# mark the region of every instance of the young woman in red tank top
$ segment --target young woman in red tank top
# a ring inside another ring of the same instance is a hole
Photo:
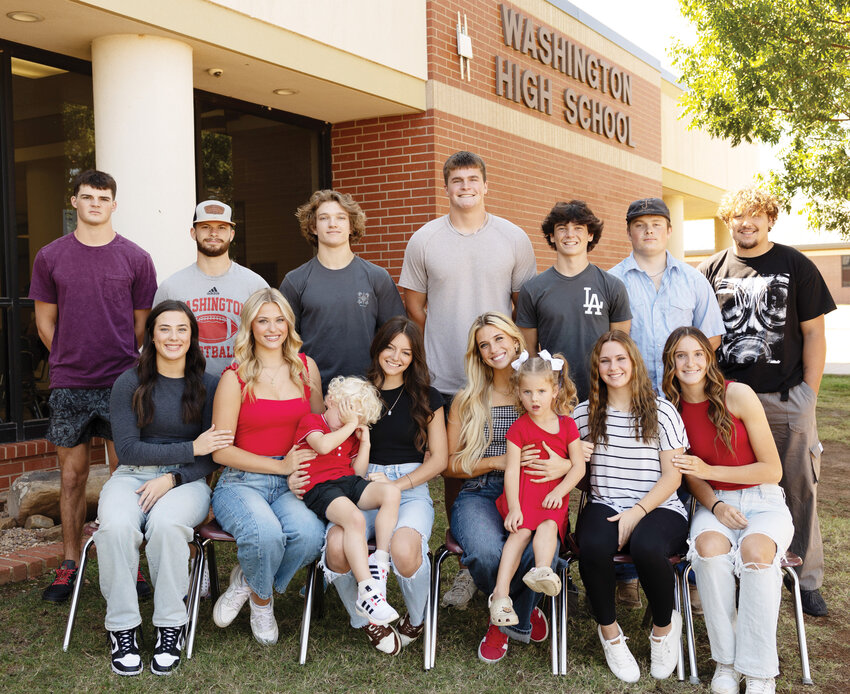
[[[780,459],[762,405],[753,390],[745,384],[725,381],[706,336],[695,327],[681,327],[671,332],[663,352],[664,369],[663,388],[665,396],[680,410],[690,444],[689,451],[672,459],[699,503],[691,524],[688,557],[694,568],[716,669],[710,690],[716,694],[738,692],[741,676],[746,678],[748,692],[774,692],[778,665],[776,634],[781,588],[780,559],[793,537],[793,525],[779,482],[782,476]],[[741,588],[736,606],[736,577]]]
[[[213,421],[217,429],[235,430],[234,444],[214,453],[214,460],[226,467],[214,491],[212,507],[220,526],[236,538],[238,562],[231,574],[229,587],[214,605],[213,618],[218,627],[228,627],[245,603],[250,602],[252,631],[256,640],[265,645],[277,642],[278,629],[273,610],[273,589],[283,593],[295,572],[318,556],[323,542],[324,524],[288,489],[287,476],[299,469],[316,453],[294,449],[294,432],[301,417],[310,412],[324,412],[320,376],[314,360],[298,352],[302,342],[295,329],[292,309],[277,289],[264,289],[254,293],[244,304],[234,345],[235,361],[222,375],[214,402]]]

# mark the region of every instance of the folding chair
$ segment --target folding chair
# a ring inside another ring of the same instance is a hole
[[[187,660],[192,658],[199,606],[202,579],[205,565],[209,563],[210,590],[213,601],[219,599],[220,587],[215,551],[215,542],[235,542],[233,536],[223,530],[217,521],[213,520],[197,528],[193,542],[197,550],[190,583],[189,610],[190,615],[186,643]],[[300,641],[299,664],[305,665],[310,624],[315,600],[317,613],[323,613],[323,590],[317,587],[317,583],[322,579],[317,560],[309,564],[305,594]]]
[[[94,539],[93,534],[97,529],[95,525],[91,523],[87,523],[84,527],[84,534],[89,536],[82,549],[80,562],[75,583],[71,597],[71,601],[64,636],[62,649],[65,653],[68,651],[79,602],[80,595],[89,558],[89,551],[94,545]]]
[[[801,663],[802,681],[803,685],[814,685],[811,677],[805,629],[800,592],[799,579],[794,568],[802,565],[802,559],[793,553],[787,552],[780,562],[780,567],[791,580],[793,585],[792,596],[794,607],[798,645]],[[688,653],[689,657],[692,683],[699,683],[696,668],[696,660],[692,610],[689,592],[687,591],[688,574],[693,572],[693,568],[690,562],[685,562],[683,575],[685,614],[685,625],[689,647]]]
[[[463,555],[463,548],[457,543],[449,528],[446,532],[445,542],[437,551],[432,562],[431,585],[429,600],[429,606],[426,610],[425,643],[425,671],[434,668],[438,625],[439,592],[441,577],[441,567],[446,558],[453,555],[458,556]],[[552,675],[566,675],[567,641],[566,631],[567,617],[567,575],[568,564],[560,572],[563,590],[556,596],[551,596],[550,627]]]

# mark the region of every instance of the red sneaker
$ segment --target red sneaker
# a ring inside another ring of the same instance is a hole
[[[481,661],[490,664],[498,662],[506,655],[508,646],[507,647],[508,636],[500,631],[496,625],[490,624],[487,633],[480,643],[478,650],[478,656]]]
[[[545,641],[549,635],[549,626],[548,621],[544,613],[539,607],[535,607],[530,617],[531,629],[530,636],[530,640],[535,643],[539,643]]]

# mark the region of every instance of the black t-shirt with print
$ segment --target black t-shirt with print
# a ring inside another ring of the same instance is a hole
[[[799,324],[834,310],[836,306],[822,277],[814,263],[794,248],[774,242],[772,248],[762,255],[751,258],[738,257],[731,248],[717,253],[697,267],[712,284],[720,306],[726,330],[717,353],[720,365],[726,377],[746,383],[756,391],[764,393],[786,391],[803,381],[803,338]]]

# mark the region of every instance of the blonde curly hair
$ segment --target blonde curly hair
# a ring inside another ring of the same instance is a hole
[[[341,412],[354,412],[358,417],[359,423],[370,427],[380,419],[382,412],[382,404],[377,388],[365,379],[358,377],[349,377],[337,376],[330,381],[325,399],[327,406],[337,406]]]
[[[731,220],[736,214],[752,212],[763,213],[767,216],[770,229],[774,225],[777,219],[780,207],[780,200],[772,194],[759,189],[753,186],[747,186],[737,191],[728,193],[722,198],[716,214],[728,227]]]

